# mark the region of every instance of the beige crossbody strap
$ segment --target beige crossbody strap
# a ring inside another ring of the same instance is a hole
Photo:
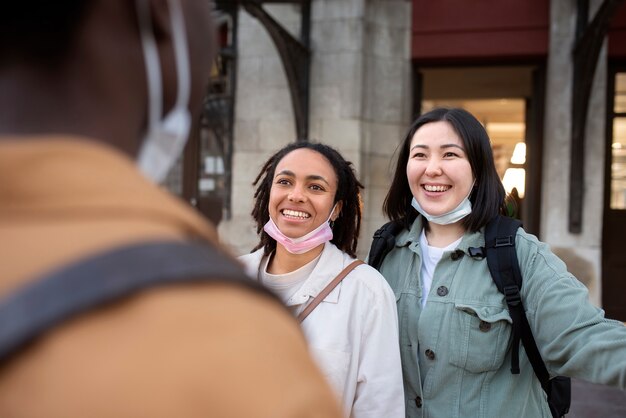
[[[311,302],[298,316],[298,320],[301,324],[304,320],[318,305],[353,269],[364,262],[360,260],[355,260],[340,272]]]

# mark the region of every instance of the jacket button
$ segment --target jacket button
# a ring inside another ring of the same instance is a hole
[[[490,330],[492,325],[491,323],[485,321],[481,321],[479,325],[480,332],[481,331],[486,332]]]
[[[430,349],[426,349],[425,352],[426,357],[430,360],[434,360],[435,358],[435,353]]]
[[[437,292],[438,296],[442,296],[440,297],[446,296],[449,292],[448,288],[444,286],[441,286],[437,288]]]
[[[421,408],[422,406],[422,401],[421,397],[417,396],[415,399],[415,401],[417,408]]]
[[[457,250],[451,254],[451,258],[453,261],[457,261],[458,260],[464,256],[464,252],[461,250]]]

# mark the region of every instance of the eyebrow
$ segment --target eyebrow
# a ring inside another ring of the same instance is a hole
[[[325,183],[330,186],[330,184],[323,176],[317,175],[310,175],[305,178],[309,181],[314,180],[321,181]],[[273,177],[275,178],[281,175],[284,175],[292,177],[296,177],[295,173],[289,170],[282,170],[282,171],[278,173]]]
[[[457,148],[464,152],[465,152],[464,148],[462,146],[455,144],[452,143],[448,144],[444,144],[439,147],[440,149],[453,148],[451,147]],[[424,149],[429,149],[430,147],[426,145],[420,144],[416,144],[410,149],[412,150],[417,148]]]

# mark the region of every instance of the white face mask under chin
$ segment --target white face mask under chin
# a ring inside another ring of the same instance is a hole
[[[446,225],[455,223],[467,216],[472,212],[472,206],[469,198],[474,187],[475,182],[473,182],[468,194],[459,204],[456,208],[442,215],[431,215],[424,210],[414,197],[413,198],[411,204],[416,210],[430,222],[440,225]]]
[[[180,0],[168,0],[171,21],[173,45],[177,76],[177,100],[171,111],[161,119],[163,104],[162,78],[159,58],[150,14],[149,1],[145,0],[136,0],[137,10],[148,85],[148,127],[137,160],[138,166],[147,177],[158,183],[162,182],[182,152],[189,135],[191,124],[191,119],[188,108],[190,89],[190,76],[188,50],[185,25]]]

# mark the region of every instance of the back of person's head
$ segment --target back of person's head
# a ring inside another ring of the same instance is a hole
[[[61,63],[84,17],[92,4],[92,0],[60,0],[56,1],[38,0],[5,2],[0,15],[0,68],[12,62],[55,67]]]
[[[252,215],[256,223],[257,232],[260,236],[260,242],[255,249],[264,248],[265,254],[269,254],[275,250],[277,242],[263,230],[263,226],[269,221],[269,198],[277,165],[287,154],[298,149],[309,149],[322,155],[332,166],[337,177],[337,189],[333,203],[342,202],[341,212],[333,227],[333,238],[331,242],[341,250],[355,257],[362,216],[362,204],[360,191],[363,187],[356,177],[352,163],[345,160],[339,152],[330,146],[318,143],[306,142],[295,142],[287,145],[271,156],[264,164],[253,184],[257,188],[254,195],[255,200]]]
[[[411,140],[417,131],[426,124],[436,122],[445,122],[449,123],[462,140],[475,180],[475,184],[469,198],[472,204],[472,212],[462,220],[464,227],[470,231],[476,231],[488,223],[491,218],[504,211],[505,191],[496,170],[490,140],[484,127],[472,114],[463,109],[457,108],[436,108],[417,118],[411,125],[399,146],[393,181],[384,202],[383,210],[390,220],[397,221],[404,221],[407,228],[418,215],[411,205],[412,196],[406,173],[406,168],[409,157]]]
[[[8,136],[20,135],[27,139],[45,138],[52,134],[73,139],[86,138],[106,143],[136,159],[139,166],[146,175],[157,182],[161,182],[182,151],[193,120],[198,117],[216,50],[216,43],[211,2],[207,0],[65,0],[53,1],[34,0],[7,3],[0,16],[0,88],[3,92],[0,102],[0,134]]]

